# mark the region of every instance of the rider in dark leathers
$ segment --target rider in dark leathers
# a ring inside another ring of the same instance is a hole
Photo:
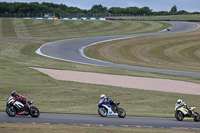
[[[24,104],[26,111],[28,106],[29,106],[28,101],[25,97],[19,94],[15,91],[13,91],[12,90],[11,95],[16,101],[22,102],[20,103]]]

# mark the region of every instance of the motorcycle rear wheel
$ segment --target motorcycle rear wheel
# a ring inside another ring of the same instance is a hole
[[[123,118],[125,118],[126,114],[125,110],[121,108],[119,108],[118,111],[118,117]]]
[[[195,114],[194,119],[195,122],[199,122],[200,120],[200,115],[196,112],[194,112],[194,116]]]
[[[180,111],[176,111],[175,113],[175,117],[178,121],[182,121],[184,118],[184,114]]]
[[[6,111],[7,115],[11,117],[15,117],[16,115],[16,109],[14,107],[11,111],[11,107],[6,107]]]
[[[35,108],[37,107],[31,106],[29,110],[29,112],[31,116],[31,117],[35,117],[35,118],[39,117],[40,113],[39,109]]]
[[[104,107],[100,107],[98,110],[98,112],[101,117],[106,117],[108,113],[108,112]]]

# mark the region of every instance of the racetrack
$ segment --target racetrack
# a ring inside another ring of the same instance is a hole
[[[153,35],[168,34],[176,33],[187,32],[195,30],[199,28],[198,24],[183,22],[168,22],[174,25],[171,29],[170,31],[165,30],[160,32],[151,33],[139,34],[119,35],[113,36],[108,36],[92,37],[75,39],[71,39],[53,42],[44,44],[41,48],[37,50],[38,54],[52,58],[68,61],[84,64],[94,65],[97,66],[114,67],[118,68],[131,69],[145,71],[162,73],[169,74],[180,75],[196,77],[200,77],[200,73],[196,72],[189,72],[183,71],[169,70],[152,68],[133,66],[125,65],[112,63],[98,60],[89,58],[85,56],[83,51],[85,47],[96,44],[102,42],[114,40],[123,39],[132,37],[143,36]]]
[[[33,118],[29,116],[24,116],[10,117],[4,112],[0,112],[0,122],[3,123],[22,123],[43,124],[58,124],[73,125],[77,125],[98,126],[113,126],[132,127],[153,128],[161,128],[182,129],[189,129],[200,130],[199,122],[195,122],[191,120],[186,120],[181,122],[176,120],[175,118],[164,118],[136,117],[132,117],[118,118],[117,116],[104,118],[97,115],[87,115],[67,114],[50,114],[42,113],[39,118]]]
[[[200,77],[200,73],[188,72],[170,70],[166,70],[150,68],[139,67],[123,65],[106,62],[95,60],[88,58],[83,55],[83,48],[90,44],[94,44],[98,42],[113,39],[125,38],[148,35],[153,35],[164,34],[184,32],[191,31],[196,29],[200,26],[191,23],[177,22],[169,22],[175,25],[170,31],[165,31],[154,33],[139,34],[111,36],[105,37],[107,36],[97,37],[92,37],[77,39],[72,39],[54,42],[52,43],[48,43],[42,46],[40,50],[37,50],[43,55],[53,58],[85,64],[89,64],[99,66],[116,67],[120,68],[133,69],[147,71],[165,73],[171,74],[191,76],[196,77]],[[36,119],[34,118],[21,116],[13,118],[7,116],[4,112],[0,112],[0,122],[17,123],[19,122],[24,123],[38,123],[61,124],[71,124],[86,125],[109,126],[113,126],[136,127],[143,127],[150,128],[148,127],[159,128],[173,128],[194,129],[199,130],[199,124],[192,121],[187,121],[179,122],[172,118],[157,118],[135,117],[127,117],[124,119],[114,117],[108,118],[103,118],[99,116],[93,115],[85,115],[63,114],[48,114],[42,113],[40,117]]]

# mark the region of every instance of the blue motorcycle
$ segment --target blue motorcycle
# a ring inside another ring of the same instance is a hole
[[[112,116],[117,116],[121,118],[124,118],[126,115],[126,113],[124,109],[118,107],[118,105],[121,103],[112,103],[116,105],[113,107],[109,102],[105,102],[102,100],[101,100],[98,105],[99,109],[98,110],[99,115],[102,117],[106,117],[107,115]]]

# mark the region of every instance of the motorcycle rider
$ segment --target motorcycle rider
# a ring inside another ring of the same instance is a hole
[[[116,112],[115,108],[117,107],[115,103],[111,98],[107,97],[103,94],[101,95],[100,96],[101,101],[100,99],[101,102],[109,103],[112,107],[113,112]]]
[[[184,103],[182,99],[178,99],[175,105],[176,106],[183,106],[187,109],[189,114],[192,115],[192,111],[188,108],[187,104],[185,102]]]
[[[25,109],[26,111],[28,107],[29,106],[28,101],[25,97],[19,94],[15,91],[13,91],[12,90],[11,95],[14,99],[15,100],[20,102],[24,105]]]

